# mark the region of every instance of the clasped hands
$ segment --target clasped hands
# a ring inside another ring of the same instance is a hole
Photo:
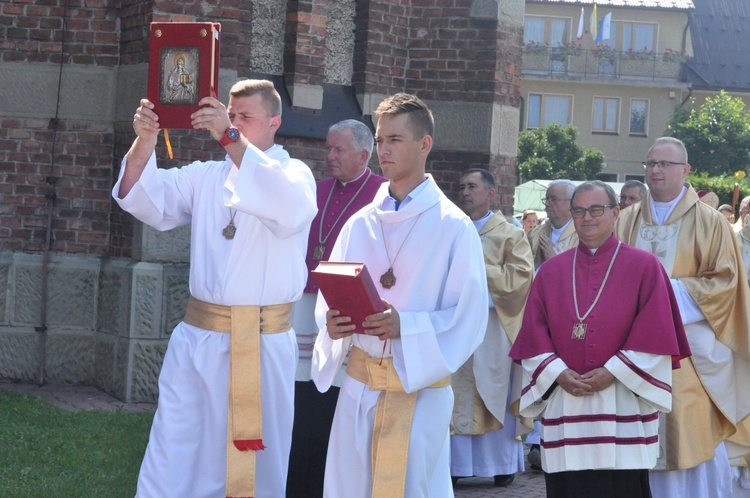
[[[588,396],[605,389],[611,385],[614,380],[614,376],[604,367],[599,367],[584,374],[580,374],[571,369],[566,369],[560,373],[556,380],[558,384],[567,392],[574,396]]]
[[[554,245],[548,237],[544,235],[540,235],[539,240],[539,245],[544,261],[546,261],[556,255]]]
[[[191,115],[191,124],[195,130],[205,129],[209,131],[213,139],[220,140],[231,123],[227,111],[226,106],[216,99],[209,97],[204,97],[197,104],[202,107]],[[160,128],[158,115],[153,110],[154,104],[147,99],[140,99],[140,105],[134,114],[133,128],[138,137],[145,139],[155,140]]]
[[[362,326],[366,335],[376,336],[382,341],[390,339],[395,339],[400,337],[400,318],[397,310],[385,300],[381,299],[387,310],[367,316]],[[335,340],[351,336],[356,328],[355,324],[351,324],[351,318],[347,316],[340,316],[339,310],[329,309],[326,313],[326,328],[331,339]]]

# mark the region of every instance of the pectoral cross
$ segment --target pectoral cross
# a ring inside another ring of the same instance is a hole
[[[586,337],[587,324],[583,323],[584,322],[580,322],[573,325],[572,334],[571,338],[575,340],[582,340]]]

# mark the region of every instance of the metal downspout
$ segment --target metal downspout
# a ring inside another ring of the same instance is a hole
[[[52,241],[52,226],[56,196],[56,187],[57,179],[54,175],[56,140],[58,130],[61,87],[65,48],[65,39],[67,23],[67,15],[68,7],[67,2],[63,5],[62,30],[59,72],[55,116],[51,121],[53,132],[49,174],[46,178],[48,189],[45,195],[47,213],[45,241],[43,251],[42,272],[40,304],[40,325],[35,328],[38,335],[38,355],[37,384],[41,387],[45,382],[46,347],[47,337],[48,273],[49,257]]]

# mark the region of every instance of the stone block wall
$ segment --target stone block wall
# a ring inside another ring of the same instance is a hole
[[[45,347],[47,351],[45,367],[48,379],[67,384],[93,384],[95,379],[95,328],[99,265],[98,259],[75,256],[57,256],[50,259],[48,265],[47,298],[45,307],[47,328]],[[4,297],[3,318],[0,322],[0,378],[9,378],[30,382],[38,380],[40,336],[39,331],[42,293],[42,256],[4,251],[0,255],[0,292]]]
[[[120,260],[103,262],[100,276],[96,352],[96,377],[97,385],[115,397],[130,402],[155,402],[158,394],[157,386],[158,376],[169,336],[184,314],[188,296],[188,277],[189,265],[185,263],[136,263]]]
[[[45,369],[47,382],[63,384],[81,384],[96,385],[117,398],[130,402],[155,402],[157,395],[157,379],[169,335],[184,314],[188,293],[188,263],[150,263],[54,255],[48,263],[46,356]],[[42,256],[2,251],[0,255],[0,378],[32,383],[38,381],[40,335],[39,331],[42,288]]]
[[[189,227],[159,234],[123,213],[111,199],[111,189],[133,138],[132,115],[146,91],[149,22],[156,21],[217,21],[223,25],[219,96],[224,103],[230,84],[243,77],[272,77],[283,96],[286,122],[301,124],[277,140],[310,166],[317,179],[325,177],[324,140],[329,114],[343,120],[338,99],[350,99],[345,115],[370,122],[373,111],[385,96],[400,91],[416,93],[432,107],[436,118],[435,146],[426,166],[449,197],[454,198],[461,173],[471,167],[489,168],[500,185],[496,208],[512,208],[520,99],[520,53],[524,0],[249,0],[145,0],[25,0],[0,4],[0,379],[34,381],[38,373],[39,343],[42,310],[47,309],[45,370],[49,382],[93,384],[126,401],[155,401],[157,393],[156,381],[170,332],[182,316],[188,294]],[[169,161],[162,141],[155,150],[161,167],[176,167],[191,161],[224,158],[224,150],[205,134],[175,129],[170,134],[176,157]],[[50,220],[49,268],[44,285],[42,266]],[[376,157],[370,164],[378,172]]]

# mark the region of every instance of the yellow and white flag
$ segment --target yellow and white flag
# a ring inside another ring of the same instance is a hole
[[[594,2],[593,10],[590,19],[590,31],[592,38],[595,42],[597,37],[598,31],[598,27],[597,6]]]

